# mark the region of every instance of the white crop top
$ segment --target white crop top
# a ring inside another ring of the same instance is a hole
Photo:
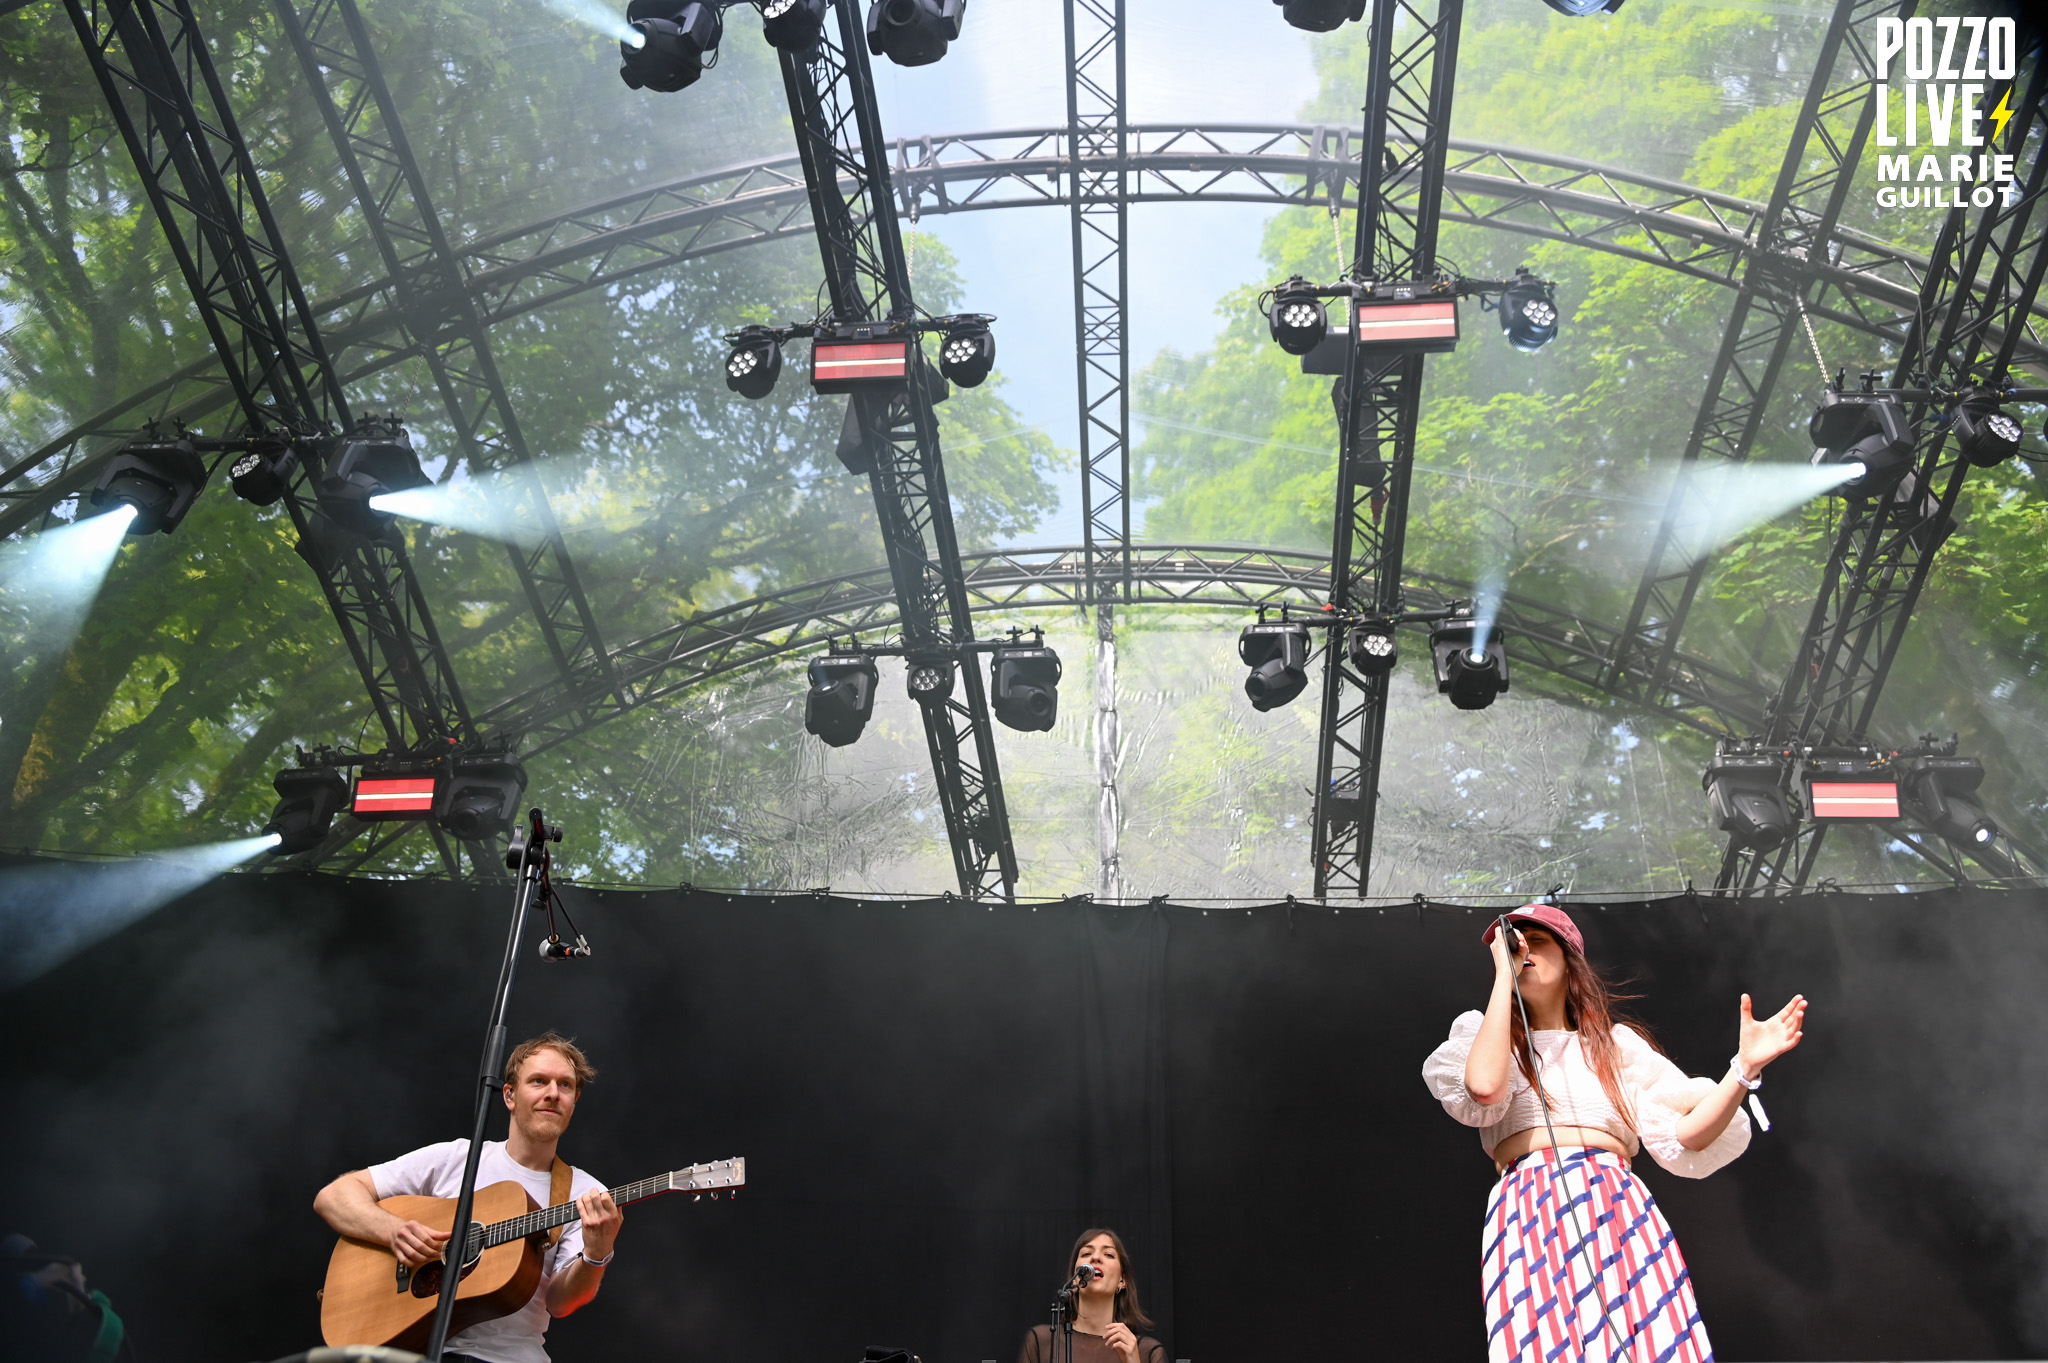
[[[1620,1060],[1620,1089],[1634,1111],[1634,1122],[1616,1111],[1586,1059],[1576,1031],[1533,1031],[1531,1041],[1540,1076],[1554,1104],[1549,1118],[1553,1123],[1606,1130],[1623,1142],[1631,1157],[1643,1149],[1662,1167],[1682,1177],[1702,1178],[1736,1159],[1747,1147],[1751,1135],[1748,1115],[1739,1108],[1722,1134],[1705,1151],[1689,1151],[1677,1137],[1677,1122],[1717,1088],[1715,1081],[1688,1076],[1625,1024],[1615,1025],[1614,1037]],[[1480,1128],[1482,1144],[1489,1156],[1506,1137],[1544,1124],[1543,1102],[1515,1062],[1509,1062],[1509,1093],[1500,1103],[1483,1107],[1472,1098],[1465,1085],[1465,1066],[1484,1017],[1474,1009],[1457,1017],[1448,1038],[1425,1061],[1423,1079],[1448,1113],[1462,1124]]]

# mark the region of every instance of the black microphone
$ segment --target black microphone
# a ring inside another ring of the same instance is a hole
[[[1074,1285],[1078,1288],[1084,1288],[1096,1278],[1102,1276],[1101,1270],[1093,1265],[1089,1264],[1082,1264],[1076,1267],[1074,1278]]]
[[[1524,943],[1522,934],[1510,925],[1504,916],[1499,921],[1506,949],[1512,958],[1523,950]]]

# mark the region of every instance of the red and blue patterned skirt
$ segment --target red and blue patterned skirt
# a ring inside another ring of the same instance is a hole
[[[1619,1156],[1601,1150],[1568,1147],[1562,1151],[1535,1151],[1510,1166],[1492,1193],[1483,1241],[1482,1276],[1490,1363],[1709,1363],[1713,1354],[1675,1236],[1651,1196]]]

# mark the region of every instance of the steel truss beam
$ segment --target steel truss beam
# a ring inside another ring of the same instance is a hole
[[[487,326],[465,284],[463,266],[445,233],[354,0],[275,0],[275,8],[296,53],[386,272],[389,288],[379,301],[399,319],[406,349],[425,358],[462,450],[473,469],[520,471],[520,491],[542,537],[532,548],[506,547],[554,665],[574,693],[599,703],[613,689],[601,635],[560,532],[491,350]]]
[[[1808,91],[1802,103],[1770,198],[1755,225],[1758,250],[1748,257],[1694,423],[1610,668],[1648,695],[1657,691],[1712,557],[1692,542],[1713,498],[1691,476],[1702,455],[1736,463],[1747,459],[1789,352],[1804,340],[1803,315],[1816,278],[1807,270],[1783,271],[1782,263],[1830,258],[1836,225],[1873,122],[1878,90],[1870,47],[1880,18],[1910,16],[1916,0],[1837,0]]]
[[[1918,439],[1914,469],[1892,494],[1848,501],[1813,610],[1787,675],[1774,699],[1764,735],[1770,746],[1852,745],[1866,742],[1881,692],[1936,553],[1954,526],[1952,514],[1971,466],[1949,442],[1946,424],[1928,402],[1908,407]],[[1943,223],[1922,297],[1921,316],[1902,349],[1891,381],[1894,387],[1953,389],[2003,383],[2015,358],[2018,319],[2034,306],[2048,259],[2048,214],[2038,211],[2048,188],[2048,117],[2042,102],[2048,65],[2036,51],[2027,65],[2025,98],[2005,131],[2004,149],[2015,155],[2021,192],[1980,212],[1973,230],[1967,209],[1953,210]],[[1810,878],[1828,826],[1810,822],[1780,849],[1761,855],[1729,845],[1717,884],[1746,894],[1796,891]],[[1978,857],[1997,876],[2008,871]]]
[[[351,420],[343,392],[188,0],[67,0],[67,8],[205,326],[241,419],[251,431],[281,426],[308,438]],[[402,546],[365,544],[322,532],[307,491],[319,457],[310,447],[284,503],[299,533],[299,551],[316,573],[389,741],[400,748],[435,739],[475,737],[462,695]]]
[[[1368,82],[1360,154],[1360,203],[1351,276],[1363,280],[1433,279],[1463,0],[1374,0],[1370,21]],[[1354,343],[1347,352],[1345,408],[1341,416],[1330,603],[1341,614],[1362,610],[1392,615],[1402,604],[1405,529],[1423,370],[1421,354],[1370,355]],[[1315,895],[1320,898],[1367,895],[1390,676],[1364,676],[1347,667],[1343,641],[1333,634],[1325,653],[1312,838]]]
[[[612,660],[636,708],[665,701],[707,681],[823,648],[828,639],[888,634],[901,626],[891,570],[880,568],[802,585],[705,612],[617,649]],[[1237,613],[1284,604],[1313,612],[1330,598],[1329,559],[1319,554],[1226,546],[1133,544],[1128,555],[1132,605],[1218,609]],[[1594,695],[1634,708],[1636,699],[1602,690],[1603,664],[1613,648],[1613,627],[1551,603],[1510,593],[1503,604],[1502,623],[1515,634],[1519,676],[1552,678],[1550,693],[1579,705]],[[963,581],[970,608],[977,615],[1086,608],[1093,590],[1085,545],[983,552],[963,558]],[[1769,694],[1751,679],[1681,655],[1671,702],[1651,712],[1700,733],[1717,737],[1752,732],[1762,723]],[[609,716],[589,719],[552,683],[507,700],[479,717],[495,731],[519,735],[529,756],[578,737]],[[1426,610],[1472,596],[1472,584],[1427,573],[1408,575],[1410,605]],[[1541,683],[1519,682],[1517,687],[1545,693]]]
[[[973,899],[1014,898],[1018,872],[997,761],[990,705],[973,655],[955,652],[973,639],[973,623],[948,496],[932,396],[944,383],[914,343],[909,381],[884,388],[865,385],[850,397],[850,424],[857,423],[901,615],[903,642],[956,670],[955,686],[942,701],[919,704],[961,893]],[[843,323],[890,319],[908,323],[916,314],[857,0],[836,0],[837,33],[829,19],[817,44],[808,54],[780,53],[784,80],[834,319]]]
[[[1115,606],[1128,598],[1130,439],[1128,320],[1128,130],[1125,113],[1124,0],[1065,0],[1065,25],[1078,417],[1084,543],[1096,629],[1093,747],[1097,781],[1098,898],[1111,901],[1122,898],[1120,839],[1122,818],[1118,775],[1121,745],[1116,676]]]
[[[488,325],[717,252],[814,233],[800,165],[794,156],[743,163],[458,244],[467,294]],[[1443,219],[1580,245],[1722,286],[1737,288],[1758,249],[1755,230],[1765,204],[1580,160],[1454,140],[1445,175]],[[1357,167],[1351,131],[1313,125],[1134,125],[1127,129],[1129,202],[1249,202],[1323,210],[1332,192],[1348,207]],[[910,139],[891,144],[898,197],[917,204],[919,215],[1068,204],[1067,128]],[[150,416],[197,421],[234,399],[226,378],[210,360],[186,367],[95,414],[0,472],[0,534],[14,533],[92,482],[107,453]],[[1926,257],[1838,227],[1827,259],[1774,258],[1777,275],[1811,274],[1810,314],[1891,344],[1903,344],[1929,264]],[[356,287],[313,308],[345,386],[412,358],[416,350],[388,343],[402,321],[386,304],[392,285],[387,278]],[[2015,358],[2048,373],[2047,305],[2030,310]]]

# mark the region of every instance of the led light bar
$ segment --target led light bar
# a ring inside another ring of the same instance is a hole
[[[816,391],[823,394],[851,392],[855,386],[874,381],[903,382],[908,374],[908,339],[850,342],[829,341],[821,337],[814,342],[812,353],[812,382]]]
[[[432,775],[380,775],[365,772],[356,779],[350,812],[357,818],[366,821],[385,821],[430,818],[434,811],[438,779]]]
[[[1900,816],[1897,782],[1893,781],[1831,781],[1811,780],[1807,783],[1808,805],[1815,820],[1897,820]]]
[[[1452,297],[1419,299],[1359,299],[1353,305],[1354,328],[1360,348],[1383,352],[1443,353],[1454,349],[1459,338],[1457,301]]]

